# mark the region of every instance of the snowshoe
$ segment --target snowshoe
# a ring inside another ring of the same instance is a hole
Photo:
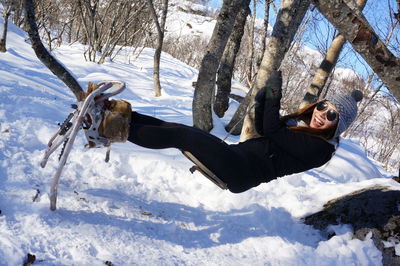
[[[222,189],[224,190],[228,189],[227,184],[225,183],[219,178],[210,170],[202,163],[191,153],[187,151],[182,151],[183,155],[186,157],[196,165],[193,166],[189,169],[192,174],[197,170],[216,185]]]
[[[59,160],[60,161],[53,179],[50,194],[50,209],[55,211],[56,207],[57,189],[62,170],[65,164],[77,134],[81,128],[85,131],[85,135],[88,141],[87,147],[91,148],[96,147],[107,147],[106,160],[108,162],[111,143],[118,142],[123,142],[127,140],[131,115],[131,107],[128,102],[121,100],[109,100],[109,97],[116,95],[123,91],[125,87],[125,83],[118,81],[106,81],[97,85],[90,82],[84,100],[73,106],[75,110],[70,114],[50,140],[48,144],[43,158],[40,164],[42,168],[44,168],[50,156],[60,145],[64,143]]]

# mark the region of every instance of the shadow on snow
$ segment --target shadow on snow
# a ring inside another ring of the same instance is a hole
[[[293,244],[298,243],[308,246],[315,247],[322,238],[319,232],[295,219],[283,208],[273,208],[269,210],[257,203],[241,209],[237,209],[225,212],[217,211],[210,211],[200,207],[196,208],[176,203],[161,202],[153,201],[149,203],[145,203],[135,197],[121,194],[119,198],[124,202],[129,202],[130,207],[138,210],[138,215],[133,218],[122,217],[98,212],[60,210],[63,221],[78,224],[82,223],[105,226],[113,226],[135,234],[180,245],[185,248],[207,248],[227,244],[239,243],[249,238],[268,237],[281,237],[285,241]],[[84,191],[89,195],[98,196],[114,200],[116,191],[97,189]],[[150,212],[152,216],[140,215],[140,209]]]

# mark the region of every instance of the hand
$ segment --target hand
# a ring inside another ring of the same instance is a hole
[[[281,99],[282,95],[282,75],[281,71],[273,71],[271,74],[270,78],[267,80],[266,85],[263,89],[264,90],[265,88],[265,99]]]
[[[270,78],[266,81],[266,86],[260,89],[257,93],[255,97],[255,109],[259,114],[263,114],[264,104],[265,106],[265,100],[270,99],[280,99],[282,96],[282,75],[281,71],[273,71],[271,74]]]
[[[263,135],[263,129],[264,113],[265,101],[268,99],[280,99],[282,96],[282,80],[281,71],[273,71],[273,72],[267,82],[267,85],[258,91],[255,97],[255,122],[254,120],[256,131],[261,135]]]

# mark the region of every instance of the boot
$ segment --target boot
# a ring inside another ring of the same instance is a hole
[[[116,142],[126,142],[129,135],[129,128],[131,120],[131,113],[132,111],[130,103],[124,100],[109,100],[108,98],[97,102],[95,102],[89,110],[86,116],[83,129],[84,129],[86,137],[88,141],[87,148],[99,147],[107,147]],[[95,83],[90,83],[86,95],[87,95],[98,87]]]
[[[126,142],[129,134],[129,127],[131,120],[131,104],[124,100],[111,100],[106,102],[105,103],[105,107],[104,116],[99,128],[99,135],[110,140],[111,143],[118,142]]]

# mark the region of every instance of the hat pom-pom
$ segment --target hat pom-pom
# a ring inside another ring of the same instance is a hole
[[[351,95],[353,99],[357,102],[361,101],[363,98],[363,93],[359,90],[355,90],[353,91],[352,91]]]

